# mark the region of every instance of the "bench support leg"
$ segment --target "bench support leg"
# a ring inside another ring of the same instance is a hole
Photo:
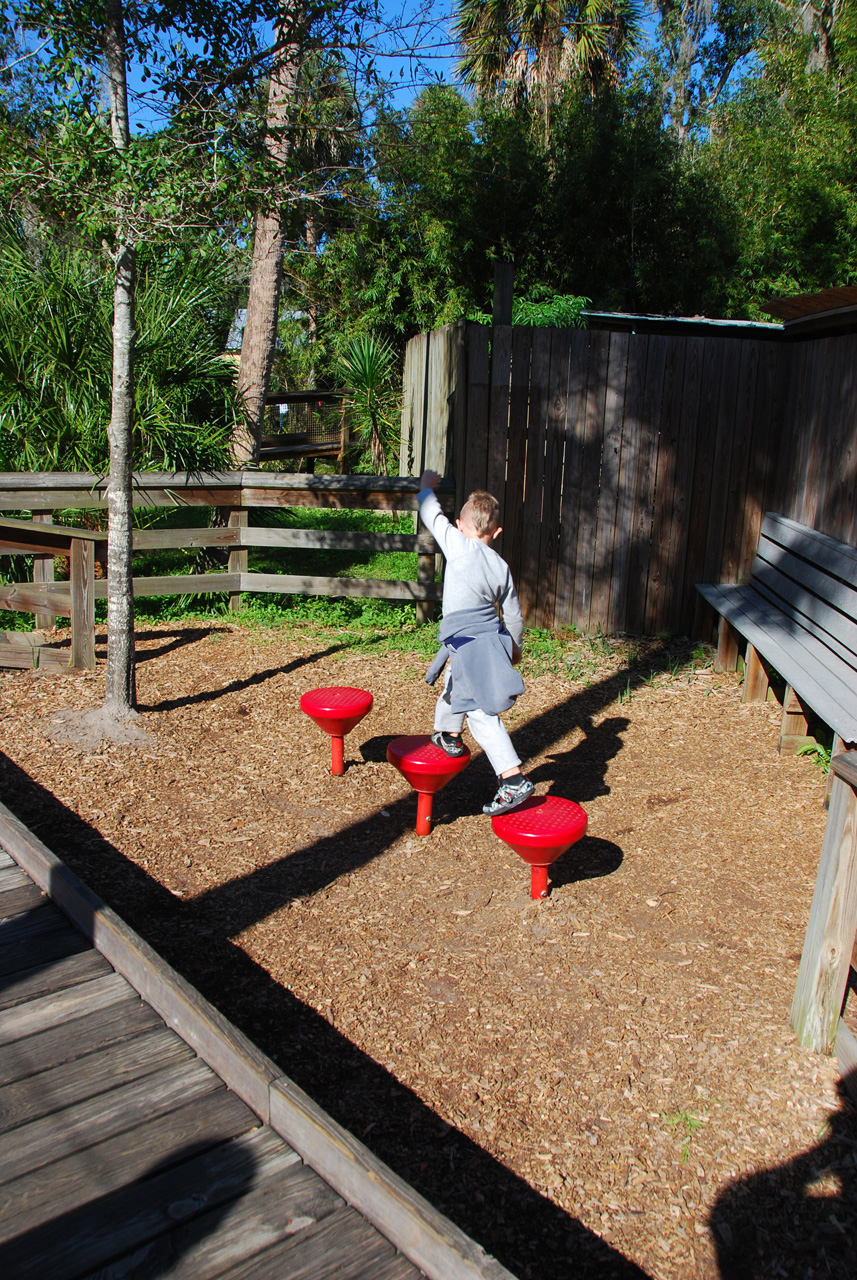
[[[830,1053],[833,1049],[848,978],[857,926],[857,796],[853,786],[835,776],[819,867],[791,1013],[791,1023],[800,1044],[817,1052]]]
[[[739,634],[722,614],[718,626],[718,640],[714,667],[717,672],[735,671],[737,669],[739,650]]]
[[[802,746],[814,744],[815,740],[808,732],[808,726],[803,706],[791,686],[787,685],[783,702],[783,709],[779,742],[779,753],[786,755],[794,755]]]
[[[769,687],[769,681],[765,667],[754,647],[748,643],[746,652],[744,682],[742,692],[742,702],[749,703],[766,701]]]

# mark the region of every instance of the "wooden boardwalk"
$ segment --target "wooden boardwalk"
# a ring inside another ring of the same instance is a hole
[[[102,904],[0,805],[0,1273],[12,1277],[149,1279],[153,1277],[318,1280],[417,1280],[422,1274],[442,1280],[515,1280],[499,1264],[454,1227],[321,1111]],[[18,865],[29,854],[46,861],[51,895],[82,903],[82,933]],[[174,1030],[118,969],[140,965],[156,1004],[183,1034]],[[107,937],[106,951],[128,949],[129,964],[113,966],[84,934]],[[192,1041],[208,1058],[225,1062],[232,1089],[187,1041]],[[282,1134],[294,1132],[296,1149]]]

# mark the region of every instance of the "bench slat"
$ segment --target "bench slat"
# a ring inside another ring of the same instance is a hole
[[[770,564],[827,602],[831,603],[851,620],[857,620],[857,565],[852,579],[845,581],[831,574],[824,568],[766,538],[762,538],[751,570],[751,579],[764,572]]]
[[[765,565],[763,573],[754,572],[750,585],[823,642],[828,644],[831,649],[839,658],[857,669],[857,623],[813,593],[808,591],[771,565]]]
[[[801,556],[848,583],[857,582],[857,551],[838,541],[786,518],[769,513],[765,516],[762,527],[762,536],[776,542],[794,553]]]
[[[697,587],[706,600],[734,626],[779,673],[820,718],[848,742],[857,741],[857,692],[852,668],[842,662],[825,646],[802,628],[798,628],[782,615],[772,617],[770,602],[749,586],[715,585],[704,584]]]

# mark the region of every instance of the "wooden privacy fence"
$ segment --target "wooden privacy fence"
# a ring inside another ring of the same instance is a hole
[[[228,550],[227,569],[215,572],[160,576],[134,576],[134,596],[159,596],[228,592],[231,607],[238,608],[241,592],[368,597],[416,602],[420,618],[426,621],[431,603],[440,599],[441,585],[435,582],[435,542],[428,533],[391,534],[249,526],[251,508],[316,507],[389,511],[416,510],[417,481],[409,478],[361,476],[316,476],[247,471],[189,476],[163,473],[136,473],[133,482],[136,508],[209,506],[228,509],[227,527],[135,529],[133,539],[135,552],[220,546]],[[21,534],[22,521],[7,522],[5,551],[32,551],[37,543],[46,552],[49,548],[35,520],[50,512],[106,508],[106,478],[72,473],[0,473],[0,511],[30,511],[35,519]],[[408,551],[417,553],[416,581],[248,571],[248,551],[252,547],[368,551]],[[51,554],[34,564],[34,584],[10,584],[0,589],[0,606],[38,612],[41,625],[52,625],[54,615],[68,616],[69,582],[53,582],[53,554],[64,554],[78,542],[105,544],[105,535],[64,527],[64,544],[50,543]],[[89,630],[92,626],[92,600],[107,597],[106,578],[88,580]],[[94,665],[94,648],[90,647],[76,665]],[[17,526],[18,547],[10,544],[9,527]],[[453,496],[448,488],[439,495],[448,506]]]
[[[499,548],[514,573],[528,625],[642,633],[690,632],[700,625],[693,585],[700,581],[736,582],[748,575],[764,512],[774,511],[853,545],[857,538],[857,334],[788,340],[771,326],[686,326],[687,332],[631,332],[627,329],[549,330],[507,326],[488,328],[461,322],[413,339],[406,362],[401,459],[415,475],[423,461],[455,479],[457,503],[475,487],[486,487],[501,500],[504,531]]]

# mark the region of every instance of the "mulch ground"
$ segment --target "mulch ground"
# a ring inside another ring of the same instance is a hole
[[[391,737],[430,730],[435,693],[422,682],[422,657],[354,649],[352,638],[202,624],[152,628],[139,638],[138,694],[151,745],[82,753],[50,741],[50,718],[58,709],[95,707],[103,696],[103,677],[0,672],[1,795],[69,864],[323,1106],[524,1280],[576,1277],[857,1276],[857,1120],[839,1091],[836,1063],[799,1048],[787,1023],[825,823],[823,776],[807,760],[777,756],[777,708],[741,705],[737,679],[702,668],[669,669],[676,652],[616,644],[584,685],[558,675],[535,676],[508,721],[536,789],[575,799],[589,811],[589,835],[554,865],[550,898],[532,902],[527,867],[494,837],[480,806],[494,791],[493,775],[481,756],[436,798],[433,834],[415,835],[415,797],[384,756]],[[298,710],[301,692],[328,683],[364,686],[376,696],[372,714],[346,740],[346,774],[331,777],[329,742]]]

